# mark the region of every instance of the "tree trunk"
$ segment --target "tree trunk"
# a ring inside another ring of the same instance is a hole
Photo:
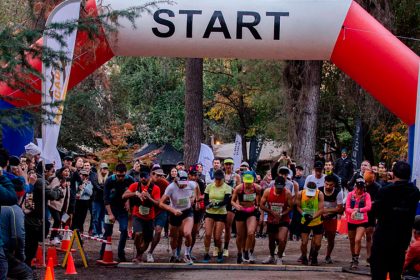
[[[185,99],[185,114],[184,137],[184,160],[187,167],[197,162],[198,160],[201,144],[203,133],[203,59],[199,58],[188,58],[186,61],[186,76],[185,80],[186,84]]]
[[[313,166],[315,154],[317,127],[317,114],[320,96],[321,77],[322,61],[288,61],[283,74],[286,87],[286,104],[289,122],[288,129],[288,137],[291,144],[291,156],[296,162],[304,167],[306,173],[309,173]]]

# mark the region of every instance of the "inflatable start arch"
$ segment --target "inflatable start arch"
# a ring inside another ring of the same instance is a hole
[[[419,74],[419,57],[387,30],[354,1],[348,0],[208,0],[176,0],[171,3],[160,3],[153,7],[149,7],[150,13],[145,11],[135,21],[136,29],[127,19],[120,19],[117,33],[106,34],[103,30],[95,43],[89,42],[85,33],[79,32],[76,43],[75,57],[69,83],[69,90],[114,56],[220,57],[260,59],[311,60],[330,60],[351,77],[393,113],[410,126],[415,123],[417,87]],[[3,108],[32,106],[41,104],[41,96],[13,90],[5,85],[0,83],[0,93],[5,101],[0,104]],[[114,10],[120,10],[148,3],[144,0],[98,0],[102,5],[97,5],[94,0],[88,0],[85,9],[93,16]],[[23,146],[33,134],[10,131],[3,132],[3,144],[13,154],[19,154]],[[38,59],[30,62],[34,68],[41,71],[41,63]],[[41,81],[34,79],[35,86],[41,89]]]

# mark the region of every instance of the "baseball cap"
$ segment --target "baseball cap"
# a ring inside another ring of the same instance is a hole
[[[150,173],[146,171],[141,171],[139,175],[140,178],[143,178],[148,179],[150,175]]]
[[[228,158],[224,160],[224,164],[234,164],[234,162],[232,158]]]
[[[68,155],[64,157],[63,160],[66,161],[73,161],[73,157],[70,155]]]
[[[184,161],[181,161],[177,162],[176,166],[177,165],[185,165]]]
[[[181,185],[187,185],[188,183],[188,174],[184,171],[182,170],[178,172],[178,179],[179,177],[178,184]]]
[[[284,177],[280,176],[278,176],[275,180],[275,181],[274,185],[276,189],[283,189],[285,186],[285,181]]]
[[[158,164],[153,164],[152,169],[151,167],[151,171],[154,171],[158,169],[162,169],[160,165]]]
[[[100,165],[100,169],[109,169],[109,167],[107,163],[101,163]]]
[[[365,180],[362,178],[357,178],[356,181],[356,186],[359,187],[365,187]]]
[[[214,178],[219,180],[224,179],[225,174],[224,173],[222,170],[219,169],[215,171],[214,174]]]
[[[19,166],[20,162],[20,161],[19,157],[13,155],[9,157],[9,166]]]
[[[244,166],[249,168],[249,164],[245,161],[243,162],[242,162],[240,166],[242,166],[240,167]]]
[[[165,176],[166,175],[163,170],[164,169],[158,168],[160,169],[156,169],[151,172],[153,172],[158,175],[163,176]]]
[[[342,148],[341,153],[346,153],[349,151],[345,148]]]
[[[242,174],[242,179],[244,183],[253,183],[254,181],[254,176],[253,172],[249,171],[247,171]]]
[[[323,169],[324,167],[324,166],[323,162],[319,161],[316,161],[314,165],[314,169]]]
[[[80,175],[89,175],[89,172],[87,170],[81,169],[83,170],[80,170],[79,174],[80,172]]]
[[[311,197],[315,196],[317,188],[316,184],[313,182],[308,182],[308,183],[305,189],[306,191],[306,196]]]
[[[299,165],[298,166],[297,164],[296,169],[298,169],[303,171],[304,170],[303,166]]]

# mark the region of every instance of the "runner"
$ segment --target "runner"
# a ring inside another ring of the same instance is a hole
[[[253,247],[253,244],[255,240],[255,236],[257,221],[257,216],[259,212],[258,208],[261,194],[261,187],[253,182],[255,179],[252,171],[246,171],[242,173],[242,179],[243,183],[235,187],[231,201],[232,205],[236,210],[236,221],[237,235],[236,242],[238,251],[237,256],[237,263],[250,263],[250,251]]]
[[[267,230],[266,228],[268,215],[266,211],[265,213],[260,207],[260,220],[258,224],[259,229],[257,232],[256,237],[259,238],[266,238],[267,234]],[[261,190],[263,193],[266,189],[270,188],[271,180],[272,182],[271,170],[266,170],[266,174],[261,182],[260,187],[261,185]],[[264,231],[265,228],[265,233]]]
[[[192,241],[190,255],[194,261],[195,258],[192,254],[192,250],[195,244],[197,235],[199,231],[201,222],[203,221],[205,211],[204,198],[204,193],[206,186],[204,182],[199,177],[199,169],[197,165],[191,165],[188,170],[188,180],[197,184],[201,195],[195,198],[195,203],[193,204],[194,220],[194,225],[192,231]]]
[[[204,203],[206,206],[205,231],[205,238],[204,243],[205,249],[204,262],[210,262],[210,257],[209,252],[212,234],[213,234],[214,241],[216,248],[218,248],[217,262],[219,263],[223,262],[222,241],[221,236],[226,223],[227,213],[226,207],[231,200],[232,188],[224,182],[225,175],[221,169],[215,171],[214,176],[214,183],[209,184],[206,188],[204,194]]]
[[[321,243],[323,232],[323,225],[321,219],[324,207],[324,194],[318,190],[316,184],[313,182],[308,182],[307,187],[299,193],[296,200],[298,212],[302,215],[301,222],[301,237],[302,241],[301,246],[301,256],[302,264],[308,265],[307,251],[307,247],[309,239],[309,233],[313,233],[310,252],[309,256],[311,260],[311,265],[318,266],[318,262],[317,258]]]
[[[170,231],[172,255],[169,262],[174,262],[178,260],[179,256],[177,253],[178,237],[181,233],[185,239],[185,248],[184,261],[188,264],[193,264],[193,260],[191,259],[190,252],[192,241],[193,214],[192,207],[192,202],[194,198],[200,196],[199,189],[196,184],[188,181],[188,174],[184,171],[179,171],[178,176],[173,183],[168,186],[160,201],[159,206],[170,213],[169,222],[171,227]],[[168,200],[170,201],[170,206],[165,203]]]
[[[283,264],[282,259],[286,245],[288,236],[288,230],[290,221],[289,214],[293,206],[291,192],[285,188],[286,182],[283,177],[279,176],[276,179],[273,186],[265,190],[261,199],[260,208],[264,211],[268,213],[267,226],[267,231],[269,235],[269,246],[270,256],[262,264],[274,264],[281,265]],[[277,260],[275,258],[275,251],[276,241],[278,245]]]
[[[357,269],[359,262],[359,256],[361,249],[361,241],[363,237],[368,226],[368,217],[367,212],[369,212],[371,208],[371,199],[369,194],[365,190],[365,180],[362,178],[357,178],[356,181],[355,189],[348,194],[346,202],[346,213],[348,224],[348,236],[350,243],[350,247],[352,255],[351,269]]]
[[[334,168],[333,161],[329,160],[328,159],[325,163],[324,167],[324,171],[325,175],[331,175],[336,177],[336,179],[337,183],[335,187],[341,190],[343,190],[341,185],[341,181],[340,177],[336,174],[334,172]]]
[[[103,237],[106,241],[108,236],[112,236],[114,223],[117,220],[119,224],[120,237],[118,247],[118,258],[119,262],[126,262],[125,253],[124,251],[128,234],[127,230],[128,224],[128,213],[125,207],[125,200],[121,197],[131,184],[134,183],[134,179],[130,176],[126,175],[127,169],[125,164],[120,163],[115,166],[115,174],[109,177],[106,181],[104,187],[104,203],[106,211],[105,220],[104,218],[105,226],[104,224],[105,231]],[[102,259],[105,248],[105,243],[103,243],[100,252],[100,259]]]
[[[368,264],[370,264],[370,260],[372,243],[372,238],[373,234],[376,224],[376,219],[374,213],[371,208],[371,210],[367,213],[368,219],[368,225],[366,229],[366,244],[367,258],[366,260]],[[378,192],[381,187],[375,180],[375,174],[371,171],[367,170],[364,174],[364,177],[366,185],[366,192],[369,193],[371,199],[372,205],[373,208],[374,206],[374,202],[376,198]]]
[[[127,191],[123,194],[122,198],[126,199],[130,198],[130,206],[132,206],[133,227],[135,235],[134,240],[134,244],[136,248],[137,254],[135,258],[131,261],[138,263],[143,262],[143,254],[147,249],[153,238],[153,232],[154,228],[153,221],[155,217],[155,206],[158,205],[160,197],[160,189],[151,180],[148,172],[142,171],[139,176],[140,180],[141,181],[131,184]]]
[[[335,238],[337,230],[337,214],[342,214],[344,209],[343,204],[343,194],[342,190],[338,186],[338,177],[333,175],[327,175],[325,178],[324,187],[318,189],[324,194],[324,209],[322,219],[323,217],[323,224],[325,232],[325,236],[328,242],[326,255],[325,259],[325,263],[332,264],[331,254],[334,248],[335,242]],[[326,164],[327,165],[329,161],[327,161]]]
[[[147,262],[152,263],[154,262],[153,252],[160,241],[161,237],[162,230],[165,226],[167,222],[167,218],[168,216],[167,212],[162,209],[157,205],[155,208],[154,232],[154,235],[150,249],[147,255]],[[165,175],[162,169],[157,169],[151,172],[151,179],[154,184],[160,189],[160,194],[163,195],[169,183],[165,178]]]
[[[308,176],[307,177],[305,181],[305,185],[303,186],[307,187],[308,183],[309,182],[313,182],[316,184],[317,188],[323,187],[324,185],[324,180],[326,175],[322,173],[324,166],[324,165],[321,161],[317,161],[314,165],[314,173]]]
[[[226,206],[227,214],[225,226],[224,241],[223,256],[228,258],[229,254],[229,245],[232,233],[232,225],[235,217],[235,213],[232,207],[231,200],[229,200]],[[233,166],[234,162],[232,158],[226,158],[224,161],[224,169],[225,167],[224,179],[225,183],[230,186],[232,190],[231,193],[232,193],[234,188],[241,182],[241,177],[233,171]],[[216,245],[216,250],[218,248]]]

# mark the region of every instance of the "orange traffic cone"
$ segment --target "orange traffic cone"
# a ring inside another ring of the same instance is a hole
[[[32,261],[32,266],[41,267],[46,265],[43,263],[43,254],[42,245],[39,245],[37,251],[35,258]]]
[[[115,264],[119,263],[113,260],[112,243],[111,237],[108,237],[107,240],[104,253],[103,258],[102,260],[97,260],[97,263],[103,265],[108,266],[117,265]]]
[[[68,257],[66,270],[65,274],[68,275],[73,275],[77,274],[77,272],[75,268],[74,261],[72,255],[72,253],[70,252]]]
[[[67,226],[66,225],[65,230],[63,236],[63,240],[61,242],[61,248],[57,249],[62,252],[66,252],[68,249],[70,245],[71,233],[72,232],[68,231],[69,229],[69,227]],[[71,249],[72,252],[76,251],[74,250],[76,249]]]
[[[346,217],[343,214],[342,218],[341,216],[340,225],[338,229],[339,234],[343,235],[347,235],[348,233],[348,225]]]
[[[51,267],[48,266],[46,269],[45,277],[44,280],[53,280],[55,279],[52,271]]]
[[[50,259],[52,259],[52,263],[53,267],[58,265],[57,255],[56,248],[54,245],[53,247],[49,247],[47,251],[47,255],[48,263],[49,265]]]
[[[49,279],[55,279],[54,267],[54,263],[53,258],[49,257],[51,258],[48,258],[47,270],[46,271],[45,279],[47,279],[47,276],[48,270],[49,270],[52,276],[52,278],[48,278]]]

